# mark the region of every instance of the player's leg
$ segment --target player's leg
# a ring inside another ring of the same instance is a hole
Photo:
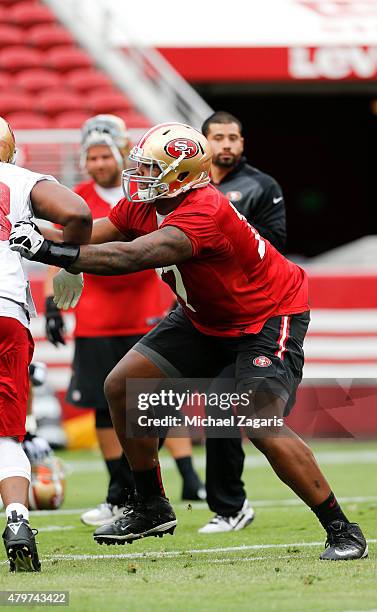
[[[134,509],[113,524],[96,530],[94,537],[99,543],[122,543],[150,535],[162,535],[167,532],[173,532],[176,524],[174,512],[166,498],[161,476],[158,457],[159,432],[156,428],[143,426],[133,430],[140,413],[136,407],[138,379],[142,381],[140,390],[145,391],[145,384],[149,379],[152,390],[167,377],[174,378],[194,376],[196,372],[205,371],[206,364],[216,357],[206,347],[206,341],[179,310],[171,313],[153,330],[148,334],[123,358],[106,379],[105,391],[110,407],[113,423],[120,442],[126,454],[134,474],[138,502]],[[145,416],[152,416],[150,412]]]
[[[321,559],[354,559],[364,557],[368,554],[366,542],[358,525],[349,522],[338,503],[310,448],[285,424],[277,429],[273,424],[260,430],[248,430],[248,435],[256,447],[264,453],[277,475],[312,509],[327,532],[328,549],[321,555]],[[305,314],[289,317],[279,317],[269,320],[261,332],[248,345],[247,341],[237,357],[237,374],[239,391],[252,389],[252,416],[257,418],[278,419],[289,413],[294,403],[296,390],[300,380],[303,363],[303,352],[302,347],[309,319]]]
[[[102,337],[76,338],[73,365],[73,373],[67,393],[67,400],[74,405],[82,407],[91,407],[95,409],[95,423],[97,439],[109,476],[108,488],[103,501],[93,508],[81,514],[81,521],[85,524],[93,526],[107,524],[121,515],[125,507],[128,497],[134,490],[133,476],[113,427],[108,405],[104,394],[103,387],[106,377],[123,356],[141,336],[110,337]]]
[[[0,316],[0,493],[4,504],[7,523],[2,537],[10,564],[10,571],[39,571],[40,567],[34,533],[29,525],[28,496],[31,472],[30,463],[22,447],[21,442],[26,432],[25,427],[27,403],[29,387],[29,376],[28,367],[31,360],[34,344],[28,331],[17,319]]]
[[[215,513],[208,523],[199,529],[199,533],[210,534],[242,529],[251,523],[254,517],[254,511],[247,500],[242,475],[245,455],[243,449],[240,430],[236,424],[232,427],[216,428],[216,434],[220,437],[214,437],[210,429],[206,438],[206,479],[207,501],[210,509]],[[234,380],[235,374],[234,363],[223,370],[210,387],[208,393],[215,392],[219,394],[223,391],[228,393],[236,391]],[[208,407],[206,412],[216,418],[225,416],[218,407]]]
[[[175,461],[178,470],[182,478],[183,483],[182,492],[182,500],[193,501],[206,499],[206,491],[204,485],[194,467],[192,459],[192,442],[190,437],[181,437],[181,431],[177,437],[174,436],[174,429],[170,429],[169,436],[164,440],[164,445],[170,453]]]

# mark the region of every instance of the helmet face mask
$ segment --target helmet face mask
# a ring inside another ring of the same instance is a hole
[[[85,169],[87,155],[89,148],[93,146],[101,145],[105,145],[109,147],[120,169],[123,170],[126,158],[129,151],[129,137],[125,123],[121,118],[110,114],[105,114],[101,115],[97,115],[87,120],[84,124],[82,129],[81,148],[81,166]]]
[[[177,123],[168,123],[157,125],[144,135],[139,142],[131,151],[129,159],[137,163],[137,166],[123,171],[123,187],[126,198],[133,202],[153,202],[157,199],[164,198],[173,198],[189,190],[206,186],[210,182],[209,173],[211,161],[211,151],[208,141],[201,133],[188,125]]]
[[[0,162],[14,164],[15,162],[17,152],[16,148],[15,139],[13,132],[10,126],[6,120],[0,117]]]

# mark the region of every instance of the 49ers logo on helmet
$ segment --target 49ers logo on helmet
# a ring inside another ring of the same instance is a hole
[[[179,158],[184,152],[186,158],[191,158],[197,155],[199,151],[199,148],[196,142],[190,139],[182,138],[174,139],[168,142],[165,146],[165,150],[168,155],[174,158]]]
[[[272,362],[268,357],[264,356],[260,356],[253,359],[253,364],[258,367],[269,367],[272,363]]]

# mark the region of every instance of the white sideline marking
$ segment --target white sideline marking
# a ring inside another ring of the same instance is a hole
[[[38,528],[38,532],[49,532],[66,531],[76,529],[76,526],[69,525],[67,526],[49,525],[42,527]]]
[[[317,461],[323,465],[339,465],[371,463],[377,463],[377,450],[363,450],[353,451],[350,449],[346,451],[320,451],[315,454]],[[64,461],[65,465],[70,473],[87,473],[92,472],[105,471],[104,463],[100,460],[88,461],[81,460],[75,461]],[[263,467],[269,466],[267,459],[262,455],[248,455],[245,459],[245,467],[252,469],[257,469]],[[175,469],[175,461],[169,457],[160,457],[160,465],[163,470]],[[196,467],[205,468],[205,457],[201,456],[194,459]]]
[[[295,497],[290,499],[274,500],[250,500],[251,505],[254,507],[270,507],[299,506],[306,507],[303,501]],[[36,517],[74,515],[81,514],[91,509],[86,507],[87,508],[80,508],[49,510],[42,510],[30,511],[30,515]],[[355,497],[337,497],[338,501],[342,503],[360,503],[377,502],[377,496],[357,496]],[[192,510],[208,509],[208,506],[206,502],[192,502]],[[185,503],[181,502],[173,505],[180,509],[187,509],[189,502]],[[5,513],[1,513],[2,517]]]
[[[245,551],[252,550],[263,550],[284,548],[297,547],[305,547],[323,546],[323,542],[307,542],[276,544],[244,545],[240,546],[199,549],[169,551],[163,552],[156,551],[154,552],[150,551],[137,553],[123,554],[101,554],[95,555],[87,554],[77,555],[73,554],[69,555],[52,555],[45,558],[47,560],[73,560],[78,561],[112,559],[132,559],[155,558],[161,559],[187,555],[202,554],[224,553]],[[377,539],[369,539],[367,543],[376,543]],[[296,557],[293,551],[289,558]],[[266,560],[266,557],[261,558]]]

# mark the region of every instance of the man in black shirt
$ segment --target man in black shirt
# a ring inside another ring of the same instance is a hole
[[[243,155],[244,145],[241,122],[234,116],[224,111],[219,111],[210,116],[203,124],[202,131],[210,143],[213,153],[211,171],[212,182],[232,203],[254,228],[280,251],[284,249],[286,238],[286,223],[284,199],[280,186],[272,177],[249,165]],[[242,475],[245,457],[238,429],[228,433],[231,437],[214,438],[208,437],[206,441],[207,460],[206,465],[207,504],[216,515],[198,532],[203,533],[218,533],[242,529],[252,522],[255,513],[247,501]],[[232,368],[225,368],[213,389],[221,393],[221,386],[227,384],[224,380],[235,377]]]

